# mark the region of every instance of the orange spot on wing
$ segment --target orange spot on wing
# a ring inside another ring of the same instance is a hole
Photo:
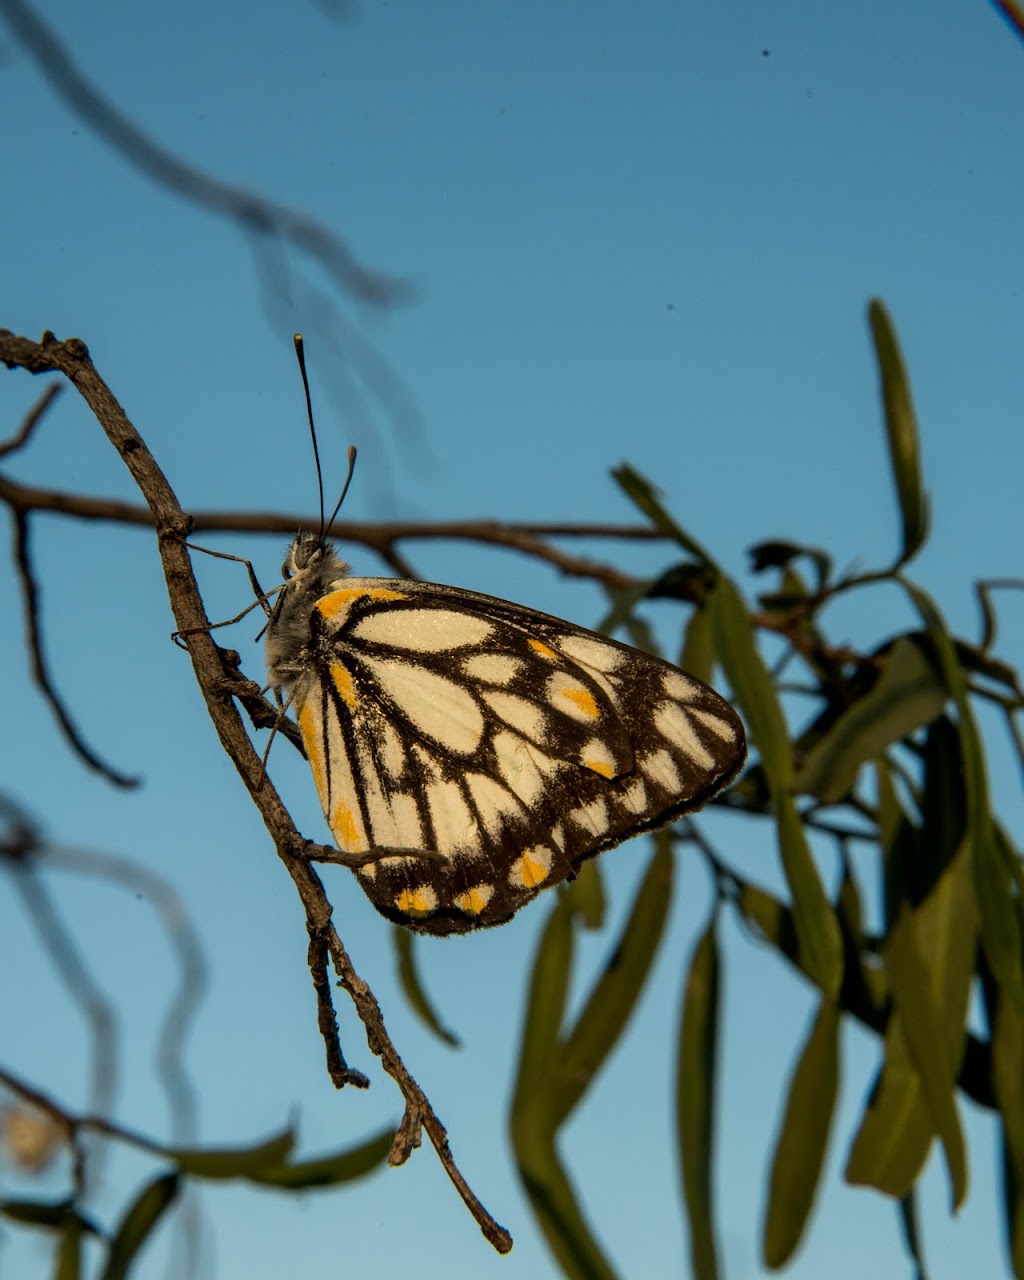
[[[582,762],[585,767],[598,774],[610,780],[614,775],[614,770],[612,764],[605,760],[590,760],[584,759]]]
[[[599,714],[599,709],[593,695],[587,690],[583,688],[569,688],[561,690],[562,695],[575,704],[587,717],[597,718]]]
[[[331,829],[341,848],[347,852],[353,852],[365,847],[365,840],[362,835],[356,816],[348,806],[339,803],[332,814],[330,823]]]
[[[330,672],[336,689],[345,703],[353,710],[356,706],[357,699],[350,671],[340,662],[331,663]]]
[[[325,618],[330,619],[346,609],[354,602],[360,599],[375,600],[399,600],[408,598],[407,593],[385,588],[362,589],[358,588],[338,588],[317,601],[316,608]]]
[[[525,853],[512,865],[512,878],[520,887],[529,889],[539,887],[548,879],[552,860],[546,850],[540,849]]]
[[[474,887],[459,895],[454,900],[455,907],[471,915],[480,915],[485,909],[492,895],[492,890],[490,886],[480,885]]]
[[[536,653],[545,658],[553,660],[557,658],[557,654],[549,646],[538,640],[531,638],[528,641],[530,646]]]
[[[436,905],[436,897],[430,889],[422,888],[404,890],[395,897],[395,904],[398,910],[410,916],[419,917],[427,915]]]
[[[299,713],[298,720],[302,739],[318,791],[322,796],[325,789],[326,778],[322,742],[311,703],[306,703]]]

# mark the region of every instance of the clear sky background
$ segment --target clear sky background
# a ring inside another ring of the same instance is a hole
[[[165,193],[124,162],[57,98],[0,17],[3,153],[0,327],[81,338],[189,509],[313,511],[313,475],[290,333],[305,330],[331,490],[350,440],[363,450],[348,517],[603,522],[636,519],[607,472],[624,458],[655,478],[680,519],[750,591],[745,548],[776,535],[830,547],[839,563],[888,564],[899,541],[864,309],[870,296],[884,297],[902,338],[919,411],[935,532],[915,571],[961,633],[978,636],[972,580],[1020,573],[1024,48],[984,0],[873,0],[847,7],[802,2],[360,3],[340,22],[313,4],[215,3],[83,5],[51,0],[46,16],[84,73],[158,142],[219,177],[307,211],[341,233],[364,262],[412,281],[416,301],[385,314],[355,311],[344,351],[327,312],[328,286],[307,263],[257,249],[232,226]],[[259,820],[217,744],[173,628],[151,534],[42,517],[34,523],[47,638],[56,680],[94,747],[145,784],[121,796],[71,758],[28,676],[14,579],[3,566],[4,780],[57,842],[129,856],[174,884],[206,949],[211,979],[187,1048],[207,1143],[248,1142],[297,1118],[305,1155],[354,1144],[401,1116],[401,1098],[367,1052],[359,1024],[339,998],[344,1048],[373,1088],[336,1094],[326,1078],[310,989],[302,913]],[[465,1043],[454,1053],[420,1030],[395,987],[389,933],[345,871],[324,873],[353,961],[379,994],[394,1039],[444,1121],[465,1176],[517,1243],[503,1260],[485,1244],[428,1149],[346,1191],[292,1198],[224,1185],[203,1191],[210,1275],[258,1280],[302,1275],[530,1278],[555,1274],[520,1194],[505,1142],[505,1114],[526,971],[547,902],[490,935],[421,945],[423,969],[438,1006]],[[687,1275],[671,1123],[671,1061],[682,976],[710,899],[702,863],[686,851],[669,936],[629,1037],[568,1132],[565,1150],[585,1203],[623,1277]],[[763,1186],[785,1080],[813,1000],[776,958],[728,924],[717,1186],[722,1255],[729,1280],[757,1277]],[[120,1121],[166,1136],[167,1111],[151,1062],[176,970],[149,901],[119,888],[56,872],[46,880],[122,1021]],[[84,1031],[11,894],[0,899],[2,1061],[74,1107],[85,1106]],[[841,1171],[879,1047],[851,1027],[827,1183],[792,1277],[910,1276],[891,1203],[842,1184]],[[924,1248],[934,1280],[1004,1275],[992,1122],[964,1103],[972,1163],[972,1196],[956,1222],[948,1218],[946,1177],[934,1153],[923,1183]],[[409,549],[420,575],[486,591],[593,625],[603,612],[600,592],[506,553],[442,544]],[[70,391],[11,471],[24,481],[137,501],[130,477]],[[828,616],[837,638],[870,645],[911,620],[894,592],[880,591]],[[311,778],[288,748],[275,750],[270,770],[305,833],[326,837]],[[779,885],[772,840],[735,820],[711,829],[739,870]],[[200,563],[211,616],[229,617],[250,598],[239,566]],[[619,920],[647,851],[639,842],[601,859]],[[1,435],[11,433],[42,385],[18,371],[0,374]],[[276,580],[283,539],[222,537],[204,542],[253,558],[265,583]],[[0,1241],[0,1276],[46,1274],[47,1250],[22,1239]],[[118,1152],[96,1211],[112,1215],[147,1165]],[[998,802],[1018,837],[1024,820],[1018,777],[1003,751],[993,765]],[[671,548],[587,548],[650,574],[673,561]],[[1002,653],[1019,661],[1024,607],[1007,596]],[[261,671],[249,621],[232,633],[252,675]],[[166,1230],[139,1274],[167,1275]],[[583,947],[584,972],[599,966],[612,930]],[[681,615],[664,603],[650,610],[669,641]],[[374,557],[345,549],[363,574],[383,571]],[[376,356],[347,365],[357,340]]]

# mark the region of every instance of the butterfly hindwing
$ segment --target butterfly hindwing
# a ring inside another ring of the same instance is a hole
[[[292,554],[298,570],[271,625],[267,656],[275,683],[290,689],[325,814],[339,847],[346,851],[409,850],[369,862],[357,874],[364,890],[384,916],[425,932],[447,934],[502,923],[538,893],[572,875],[583,861],[634,834],[698,808],[737,773],[746,755],[742,725],[732,709],[708,687],[658,659],[543,614],[476,593],[415,581],[343,577],[338,558],[312,582],[302,582],[301,535]]]

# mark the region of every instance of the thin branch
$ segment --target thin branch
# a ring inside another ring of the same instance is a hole
[[[8,440],[0,443],[0,459],[20,449],[26,445],[52,403],[63,390],[63,384],[54,381],[46,390],[28,413],[18,431]]]
[[[575,539],[586,538],[631,541],[665,541],[665,535],[646,525],[507,523],[488,520],[426,522],[401,521],[379,522],[335,521],[326,532],[341,542],[365,546],[390,564],[399,576],[415,577],[396,550],[397,542],[462,541],[505,547],[551,565],[567,576],[592,579],[619,591],[635,586],[639,579],[611,565],[590,558],[570,555],[546,540],[556,538]],[[30,486],[0,475],[0,499],[16,510],[53,512],[87,520],[102,521],[152,528],[153,513],[146,507],[113,499],[101,499]],[[316,520],[306,515],[271,512],[196,512],[191,514],[193,532],[278,533],[291,538],[299,528],[316,528]],[[777,617],[773,628],[782,629]]]
[[[44,654],[39,619],[39,593],[31,562],[28,518],[25,512],[16,510],[14,523],[15,545],[15,559],[22,595],[26,627],[26,637],[31,660],[33,677],[44,698],[49,704],[69,744],[86,765],[119,787],[132,788],[138,785],[138,778],[122,773],[106,763],[86,744],[52,682]]]
[[[114,107],[84,75],[40,16],[22,0],[0,0],[0,10],[20,43],[32,57],[51,86],[75,114],[153,181],[177,194],[237,223],[242,230],[280,237],[317,261],[344,294],[366,304],[389,305],[403,300],[411,294],[408,284],[363,266],[339,235],[323,224],[297,210],[221,181],[185,162],[151,138]]]
[[[268,780],[235,706],[225,689],[224,670],[219,652],[208,631],[209,623],[185,544],[192,525],[152,454],[94,367],[85,344],[76,338],[60,342],[47,332],[39,344],[0,330],[0,360],[35,373],[56,369],[65,375],[84,399],[132,475],[150,506],[177,630],[185,636],[196,679],[221,742],[262,817],[304,906],[310,937],[323,937],[342,986],[349,994],[365,1030],[368,1045],[397,1084],[409,1107],[416,1108],[447,1174],[490,1243],[501,1253],[511,1250],[511,1236],[486,1210],[455,1166],[444,1129],[419,1086],[407,1070],[384,1025],[376,997],[354,969],[331,919],[331,906],[315,869],[304,853],[305,844],[272,783]]]

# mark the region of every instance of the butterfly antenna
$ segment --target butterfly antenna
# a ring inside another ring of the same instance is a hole
[[[325,530],[324,513],[323,480],[309,386],[304,355],[304,342],[301,334],[296,333],[293,337],[294,346],[303,384],[315,463],[319,498],[320,524],[319,534],[322,539]]]
[[[324,529],[329,529],[333,523],[343,503],[353,477],[355,464],[357,456],[357,451],[355,445],[350,445],[347,452],[348,460],[348,467],[346,477],[338,500]]]

